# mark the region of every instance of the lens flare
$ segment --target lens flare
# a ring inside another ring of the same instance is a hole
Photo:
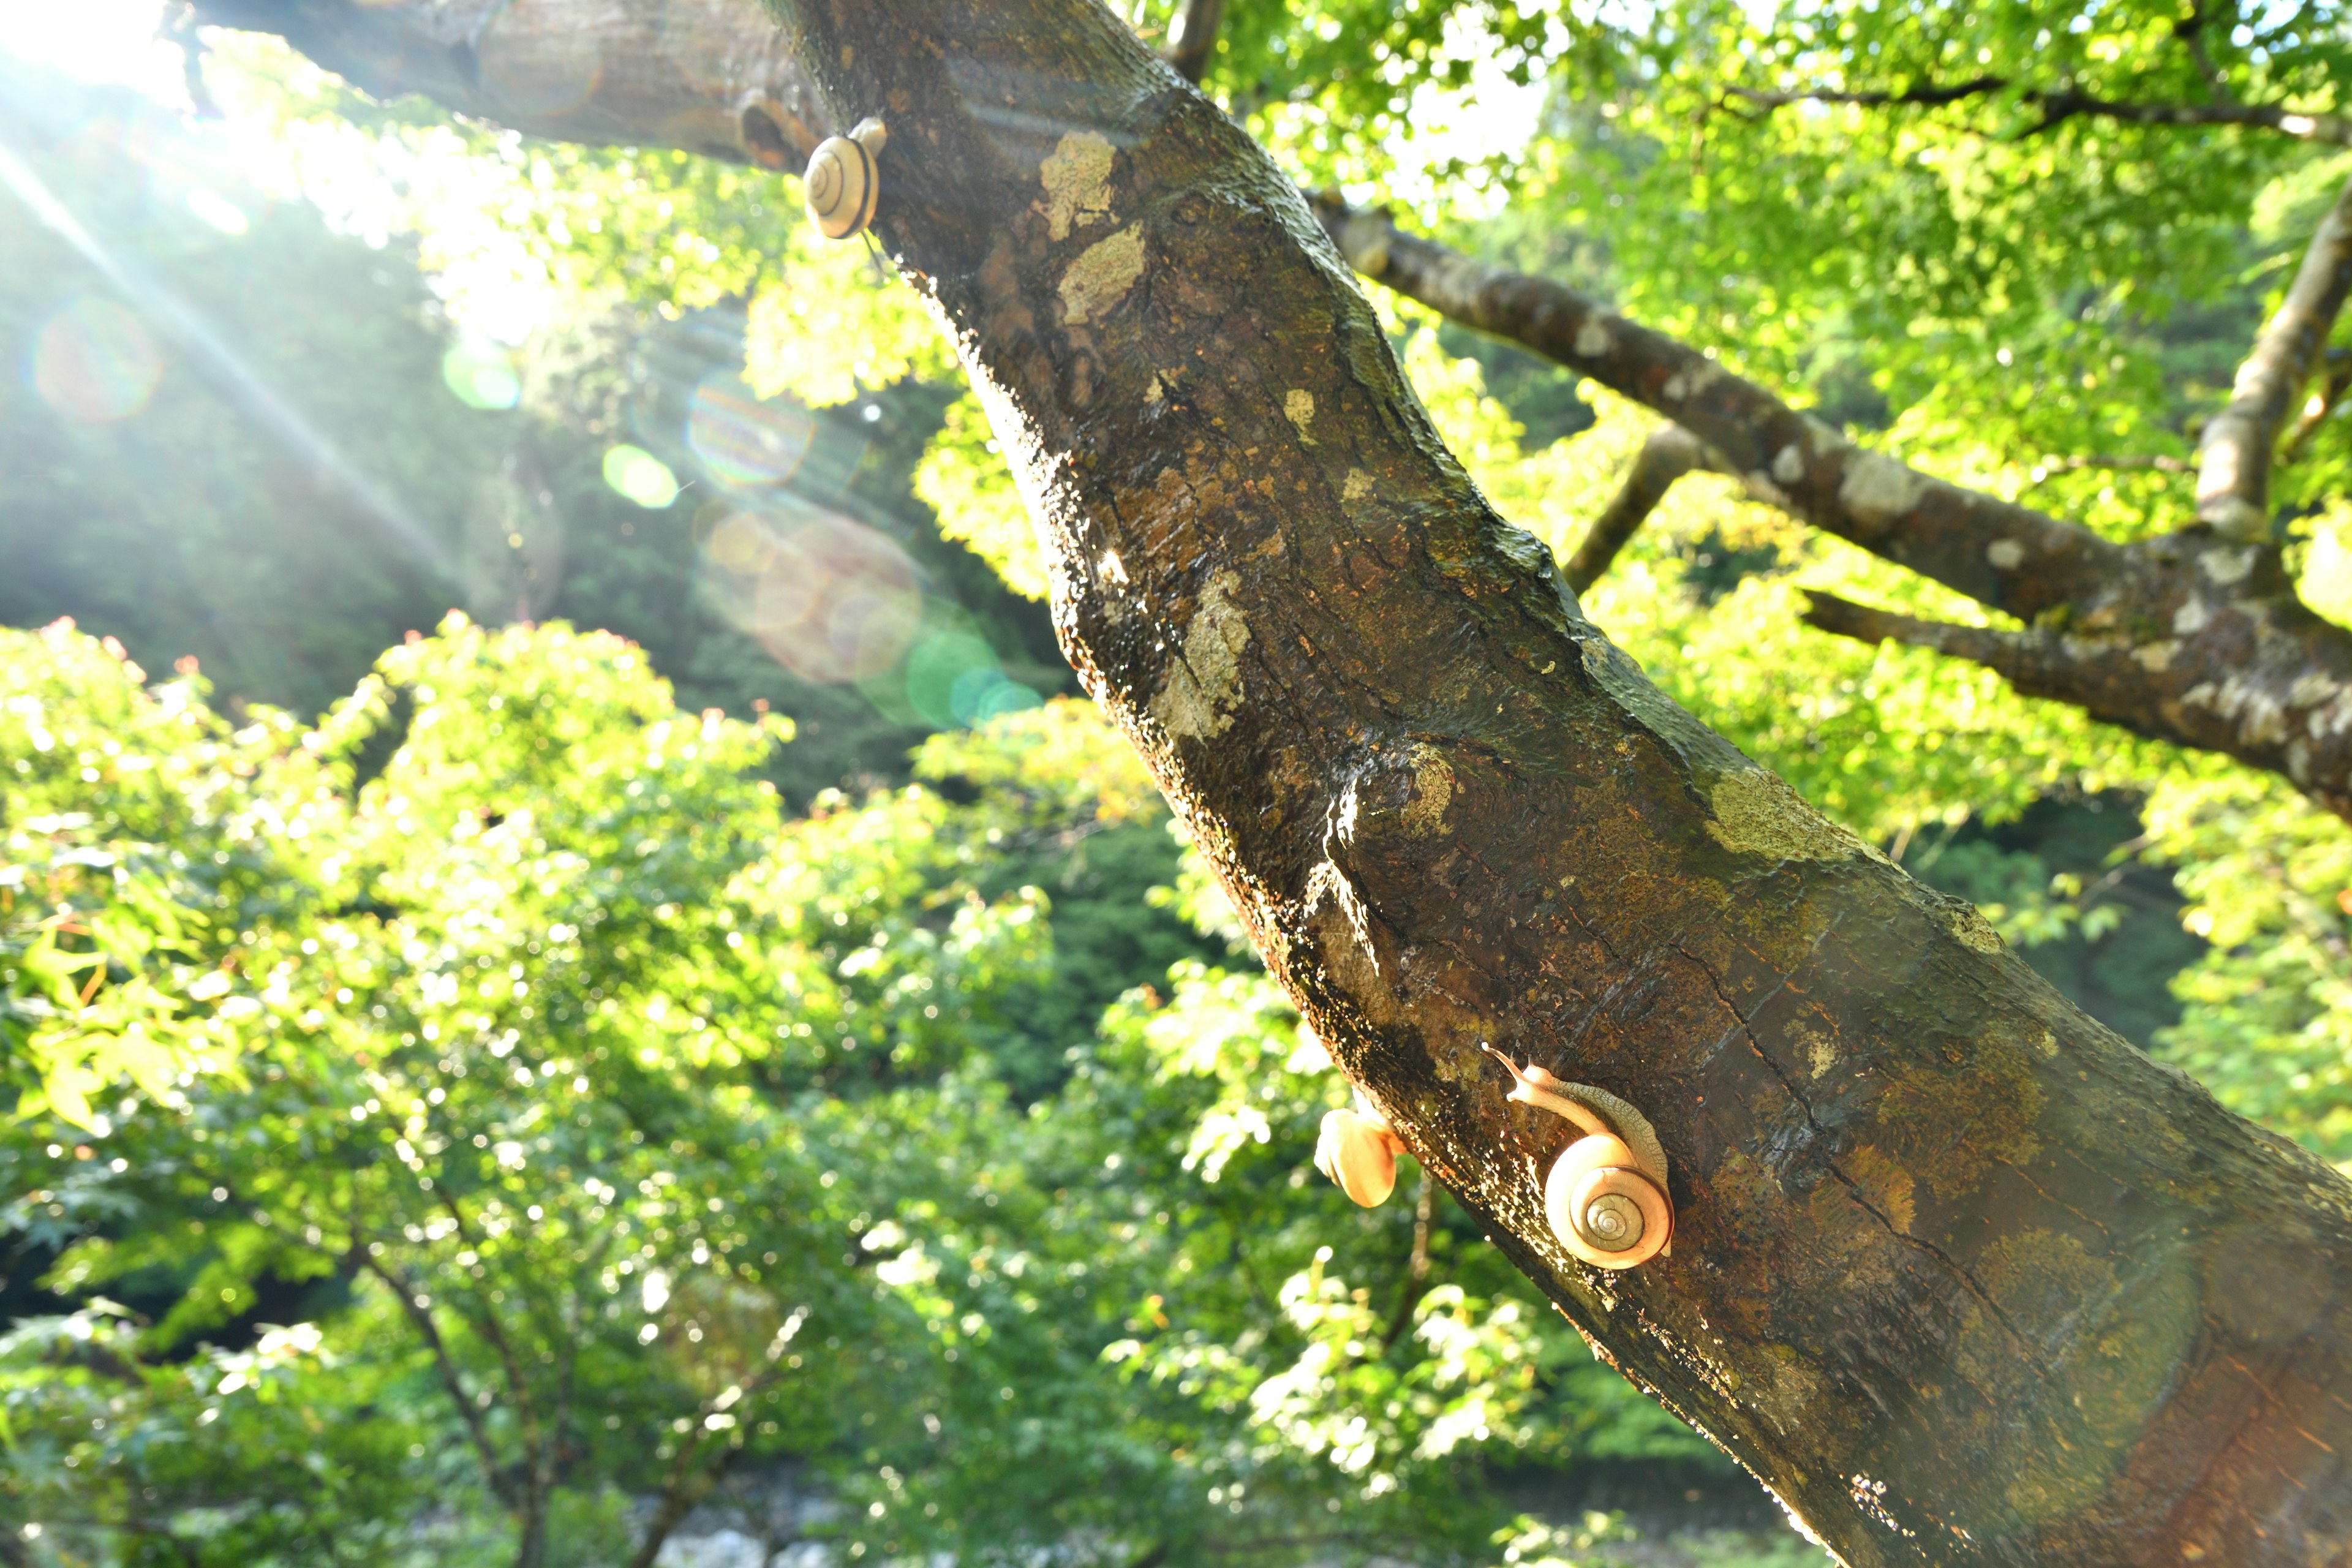
[[[764,569],[775,553],[775,537],[756,516],[747,513],[730,513],[719,521],[701,542],[711,563],[737,576],[752,576]]]
[[[165,368],[163,353],[139,317],[116,300],[88,296],[66,307],[44,324],[36,340],[31,366],[34,387],[49,405],[66,417],[85,423],[106,423],[128,417],[146,407]]]
[[[816,417],[796,403],[783,399],[761,401],[735,373],[714,373],[697,386],[689,402],[687,421],[688,442],[712,477],[723,484],[745,489],[783,483],[798,470],[809,450],[816,430]]]
[[[460,401],[476,409],[500,410],[512,408],[520,403],[522,383],[509,355],[496,344],[479,342],[462,342],[452,345],[446,353],[443,363],[444,382]]]
[[[665,510],[677,500],[680,488],[673,470],[657,458],[637,447],[623,443],[609,449],[603,462],[603,475],[607,484],[620,495],[648,510]]]
[[[780,662],[805,679],[828,685],[866,679],[893,669],[922,629],[923,602],[912,564],[902,549],[882,534],[844,518],[825,516],[775,529],[746,517],[739,532],[732,518],[713,530],[709,546],[716,561],[719,551],[764,552],[738,602],[737,618]]]

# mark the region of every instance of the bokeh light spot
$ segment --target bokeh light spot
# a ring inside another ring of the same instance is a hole
[[[908,655],[905,689],[909,704],[929,722],[943,727],[962,721],[958,713],[958,694],[964,694],[967,712],[972,697],[988,684],[1003,681],[997,656],[985,641],[967,631],[939,631],[926,637]]]
[[[522,384],[509,354],[494,343],[469,341],[453,344],[444,356],[443,372],[446,384],[460,401],[477,409],[508,409],[518,405]]]
[[[624,497],[648,510],[664,510],[675,501],[681,489],[672,469],[654,455],[630,444],[620,444],[608,450],[603,463],[603,476],[609,486]]]
[[[868,679],[890,670],[904,658],[923,626],[923,601],[912,564],[900,546],[877,531],[839,516],[822,516],[777,531],[746,519],[761,538],[729,531],[729,522],[712,530],[709,550],[765,549],[767,554],[753,566],[736,611],[738,620],[782,664],[807,680],[830,684]]]
[[[64,308],[45,323],[36,338],[30,370],[35,389],[54,410],[69,418],[85,423],[104,423],[126,418],[145,407],[162,377],[165,361],[151,332],[135,313],[115,300],[87,296]]]
[[[958,716],[970,724],[978,725],[996,717],[1044,706],[1044,699],[1034,689],[1000,676],[996,679],[981,686],[971,695],[968,712],[960,703]]]
[[[694,390],[688,412],[687,433],[689,445],[715,479],[730,486],[751,487],[780,484],[797,471],[809,450],[816,430],[816,419],[808,410],[788,400],[760,400],[736,374],[723,373],[709,376]]]
[[[703,547],[712,563],[738,576],[754,574],[767,564],[774,550],[774,537],[758,518],[749,513],[731,513],[711,529]]]

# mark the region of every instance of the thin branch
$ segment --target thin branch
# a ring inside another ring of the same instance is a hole
[[[2320,391],[2313,395],[2283,445],[2277,461],[2283,466],[2297,459],[2324,422],[2336,412],[2347,390],[2352,390],[2352,353],[2340,349],[2328,349],[2323,363],[2327,374]]]
[[[1814,89],[1776,92],[1739,86],[1727,88],[1727,96],[1738,98],[1767,111],[1804,102],[1875,107],[1902,106],[1942,107],[1971,98],[2000,92],[2011,85],[2009,79],[1987,75],[1951,84],[1928,83],[1903,89]]]
[[[1382,1340],[1382,1355],[1394,1348],[1410,1326],[1413,1309],[1427,1292],[1431,1266],[1429,1245],[1434,1215],[1434,1184],[1425,1166],[1419,1182],[1413,1240],[1408,1264],[1407,1278]]]
[[[2059,474],[2086,470],[2151,471],[2181,476],[2197,472],[2196,465],[2190,460],[2166,454],[2115,454],[2111,455],[2082,455],[2048,458],[2035,467],[2026,489],[2033,489]]]
[[[1171,26],[1164,57],[1186,80],[1199,85],[1213,55],[1226,0],[1185,0]]]
[[[542,1441],[542,1431],[534,1398],[520,1361],[492,1306],[467,1284],[468,1294],[478,1294],[478,1313],[462,1313],[492,1348],[506,1373],[526,1450],[534,1456],[532,1467],[535,1473]],[[460,1243],[479,1257],[480,1243],[468,1227],[461,1206],[445,1183],[436,1188],[442,1208],[450,1215]]]
[[[725,1469],[739,1459],[744,1450],[740,1443],[731,1444],[727,1454],[708,1470],[698,1471],[695,1467],[702,1447],[715,1428],[710,1418],[733,1408],[749,1412],[754,1403],[786,1369],[782,1354],[809,1314],[806,1307],[795,1309],[766,1349],[767,1365],[753,1376],[700,1403],[665,1479],[660,1500],[631,1561],[630,1568],[650,1568],[672,1530],[703,1498]]]
[[[1383,213],[1353,207],[1334,193],[1315,195],[1317,214],[1346,258],[1360,271],[1458,322],[1515,343],[1654,409],[1688,430],[1706,450],[1708,465],[1738,478],[1751,495],[1987,605],[2027,619],[2066,604],[2070,581],[2103,581],[2120,566],[2121,547],[2071,521],[1934,478],[1857,444],[1691,346],[1611,312],[1590,297],[1554,280],[1493,267],[1402,230]]]
[[[1639,450],[1618,493],[1591,525],[1562,567],[1569,587],[1580,596],[1605,574],[1614,559],[1677,481],[1695,468],[1707,467],[1702,443],[1678,424],[1668,424],[1653,432]]]
[[[482,1466],[488,1484],[502,1501],[513,1504],[511,1479],[497,1455],[473,1397],[468,1394],[454,1359],[428,1307],[421,1304],[420,1293],[401,1272],[367,1252],[364,1243],[354,1247],[361,1265],[393,1290],[434,1357],[439,1377],[460,1415]]]
[[[2237,101],[2224,72],[2213,61],[2203,42],[2203,30],[2207,20],[2200,7],[2193,7],[2190,17],[2175,25],[2174,37],[2181,43],[2206,83],[2210,96],[2215,102],[2228,103]]]
[[[2318,227],[2292,287],[2237,374],[2230,404],[2207,423],[2200,441],[2197,517],[2224,537],[2245,542],[2267,538],[2271,526],[2270,487],[2278,437],[2295,400],[2318,363],[2352,283],[2352,182],[2347,184]]]
[[[1872,644],[1893,641],[1970,659],[2011,678],[2021,664],[2025,634],[1937,622],[1863,605],[1825,592],[1807,591],[1807,606],[1801,618],[1814,628]]]
[[[1925,84],[1906,89],[1864,90],[1818,89],[1778,92],[1736,86],[1726,89],[1726,98],[1737,98],[1765,111],[1805,102],[1876,107],[1905,106],[1941,107],[1969,99],[2016,90],[2018,101],[2040,109],[2042,118],[2028,133],[2045,132],[2073,118],[2097,118],[2129,123],[2189,127],[2227,125],[2270,130],[2298,140],[2352,146],[2352,121],[2331,113],[2302,111],[2282,104],[2245,104],[2225,100],[2199,104],[2143,103],[2102,99],[2091,94],[2063,89],[2019,89],[2012,79],[1986,76],[1954,84]]]

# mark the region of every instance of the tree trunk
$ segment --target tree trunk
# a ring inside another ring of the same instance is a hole
[[[1025,490],[1054,566],[1056,626],[1089,689],[1128,731],[1227,884],[1273,971],[1402,1138],[1610,1361],[1737,1457],[1849,1563],[2307,1563],[2352,1562],[2351,1189],[2313,1157],[2238,1119],[2063,1002],[1964,904],[1922,889],[1667,700],[1575,610],[1539,545],[1496,518],[1437,439],[1371,314],[1297,193],[1246,137],[1089,0],[813,0],[787,8],[789,45],[817,86],[808,126],[885,118],[878,234],[953,334]],[[1669,1156],[1680,1226],[1671,1255],[1613,1275],[1573,1263],[1545,1222],[1541,1183],[1567,1124],[1510,1105],[1484,1043],[1623,1097],[1649,1115]]]
[[[1297,191],[1244,134],[1088,0],[808,0],[785,14],[833,121],[885,117],[878,234],[953,333],[1031,503],[1053,562],[1055,620],[1073,664],[1143,752],[1317,1031],[1413,1150],[1610,1360],[1745,1462],[1848,1563],[2337,1563],[2352,1549],[2352,1337],[2342,1272],[2352,1260],[2352,1190],[2318,1161],[2238,1119],[2063,1002],[1964,904],[1919,887],[1664,699],[1573,607],[1539,546],[1496,518],[1444,449],[1405,384],[1377,322]],[[1681,1226],[1670,1256],[1615,1275],[1575,1265],[1545,1224],[1541,1180],[1567,1124],[1507,1104],[1486,1041],[1647,1111],[1671,1156]]]

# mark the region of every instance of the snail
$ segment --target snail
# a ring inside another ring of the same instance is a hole
[[[887,141],[887,128],[879,118],[869,117],[860,121],[846,136],[831,136],[818,144],[811,157],[804,178],[804,198],[808,213],[823,235],[829,239],[847,239],[864,231],[874,217],[878,194],[877,158]]]
[[[1590,1086],[1568,1083],[1533,1063],[1522,1070],[1491,1045],[1482,1045],[1510,1074],[1515,1083],[1507,1100],[1545,1109],[1572,1122],[1582,1133],[1555,1161],[1544,1187],[1547,1219],[1561,1244],[1579,1260],[1609,1270],[1630,1268],[1668,1250],[1675,1216],[1667,1189],[1667,1162],[1654,1131],[1643,1114],[1619,1098]]]
[[[1391,1195],[1396,1182],[1396,1157],[1404,1148],[1384,1120],[1368,1110],[1333,1110],[1324,1116],[1314,1163],[1361,1207],[1378,1206]]]

